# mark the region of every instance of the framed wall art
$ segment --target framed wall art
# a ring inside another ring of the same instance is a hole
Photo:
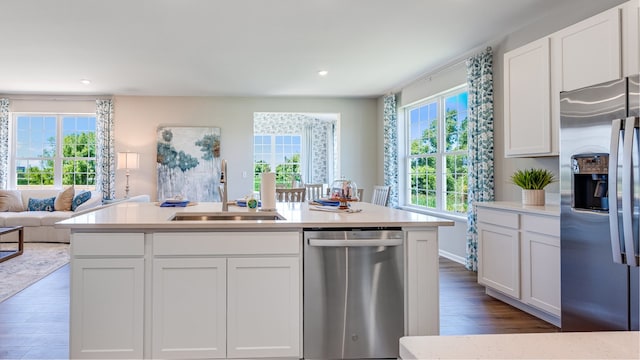
[[[190,201],[201,202],[221,201],[218,188],[220,184],[221,167],[220,148],[220,127],[192,127],[160,126],[157,132],[157,180],[158,200],[161,201],[179,196]]]

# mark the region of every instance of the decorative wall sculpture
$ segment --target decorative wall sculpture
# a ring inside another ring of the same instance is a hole
[[[157,178],[158,200],[160,201],[178,196],[191,201],[209,202],[220,201],[219,189],[221,172],[220,145],[220,128],[214,127],[178,127],[164,126],[158,128],[157,145]]]

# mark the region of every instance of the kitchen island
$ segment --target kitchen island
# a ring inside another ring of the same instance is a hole
[[[152,203],[123,203],[60,222],[55,226],[71,229],[71,304],[70,357],[76,358],[302,358],[302,344],[302,245],[304,230],[353,229],[401,229],[404,235],[404,261],[405,335],[437,335],[439,331],[438,250],[438,226],[452,226],[452,221],[365,203],[354,203],[352,207],[363,211],[355,213],[318,211],[306,203],[278,203],[277,212],[281,220],[173,220],[178,215],[196,215],[195,219],[206,219],[201,215],[220,214],[221,203],[204,203],[182,208],[164,208]],[[231,214],[245,214],[246,208],[229,206]]]

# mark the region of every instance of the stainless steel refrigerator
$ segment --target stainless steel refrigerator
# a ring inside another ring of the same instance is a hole
[[[638,330],[640,326],[640,290],[638,246],[640,219],[640,151],[639,146],[640,86],[637,76],[559,94],[561,106],[560,161],[561,225],[561,331],[628,330]]]

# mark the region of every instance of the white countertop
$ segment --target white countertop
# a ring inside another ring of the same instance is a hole
[[[640,332],[593,332],[514,334],[502,334],[455,336],[426,336],[404,337],[400,339],[400,358],[405,359],[554,359],[640,359]]]
[[[487,202],[477,202],[473,204],[478,207],[492,208],[522,212],[533,213],[544,215],[556,216],[560,216],[560,204],[547,204],[543,206],[524,206],[521,202],[509,201],[491,201]]]
[[[56,227],[76,230],[123,229],[206,229],[210,228],[223,229],[249,229],[253,228],[268,229],[295,229],[315,227],[384,227],[388,226],[401,227],[421,227],[452,226],[453,222],[449,220],[412,212],[384,207],[363,202],[351,203],[352,208],[363,210],[356,213],[343,213],[309,210],[310,205],[306,203],[277,203],[277,212],[287,220],[253,220],[239,221],[235,220],[195,221],[173,221],[169,220],[177,213],[208,213],[221,211],[221,203],[200,203],[193,206],[181,207],[161,207],[156,203],[124,202],[56,223]],[[229,212],[247,212],[248,208],[229,205]]]

